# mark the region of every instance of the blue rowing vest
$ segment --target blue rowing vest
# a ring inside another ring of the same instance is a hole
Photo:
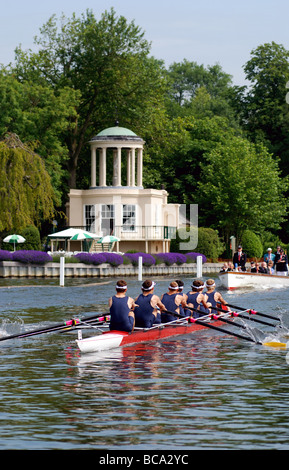
[[[178,307],[175,302],[175,299],[178,294],[174,294],[170,295],[167,293],[165,293],[162,298],[162,302],[168,311],[174,312],[178,313],[176,311]],[[178,317],[175,316],[171,314],[162,311],[161,315],[161,319],[162,323],[166,323],[168,322],[175,321]]]
[[[199,294],[199,292],[188,292],[187,295],[187,304],[192,304],[194,308],[198,310],[198,312],[192,311],[194,312],[190,311],[187,310],[186,313],[190,312],[191,315],[192,313],[193,318],[198,318],[207,314],[208,313],[210,312],[206,310],[202,303],[198,303],[197,300],[197,298]]]
[[[155,316],[153,314],[154,308],[152,307],[150,302],[153,295],[153,294],[146,295],[140,294],[138,298],[136,299],[135,304],[137,305],[134,310],[135,316],[135,326],[137,327],[146,328],[150,328],[153,324],[155,320]]]
[[[110,330],[116,330],[130,332],[132,331],[134,323],[134,319],[132,316],[128,316],[130,309],[128,305],[128,297],[118,298],[120,297],[112,296],[112,304],[110,308],[110,313],[111,317],[110,322]]]
[[[207,303],[211,303],[212,307],[216,307],[217,306],[217,302],[215,301],[214,296],[216,292],[214,289],[214,291],[210,293],[206,292],[205,294],[208,298]]]

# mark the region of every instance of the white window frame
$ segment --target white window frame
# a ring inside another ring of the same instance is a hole
[[[135,204],[123,204],[122,207],[122,232],[136,232],[137,230],[137,205]],[[134,213],[132,214],[134,215],[129,217],[129,213]],[[124,220],[127,219],[126,221]]]

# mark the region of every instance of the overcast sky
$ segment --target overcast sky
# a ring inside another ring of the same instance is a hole
[[[234,84],[241,85],[245,83],[243,67],[250,58],[251,51],[261,44],[268,43],[273,41],[289,49],[289,0],[244,0],[240,1],[228,0],[85,0],[49,0],[45,1],[35,0],[14,0],[11,4],[5,0],[1,0],[0,17],[0,63],[6,65],[14,60],[14,50],[20,43],[24,50],[34,47],[34,37],[39,34],[39,29],[54,14],[59,18],[62,13],[69,19],[74,12],[78,17],[88,9],[92,10],[96,17],[113,6],[118,16],[123,15],[129,21],[133,20],[145,33],[145,37],[151,44],[151,54],[157,58],[165,61],[166,66],[184,59],[208,66],[219,63],[224,71],[232,76]]]

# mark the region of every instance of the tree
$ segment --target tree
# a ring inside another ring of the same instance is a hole
[[[58,92],[66,87],[78,91],[80,97],[75,109],[76,113],[73,119],[73,128],[63,132],[63,138],[68,150],[68,158],[65,163],[69,176],[68,187],[76,187],[79,159],[89,159],[90,152],[83,152],[84,147],[97,130],[114,125],[117,118],[123,127],[132,127],[138,133],[148,126],[150,115],[157,112],[163,100],[165,83],[162,63],[149,56],[150,46],[141,30],[134,22],[128,23],[124,16],[117,17],[112,8],[110,12],[105,12],[98,21],[90,10],[78,19],[74,14],[70,20],[62,16],[59,29],[55,15],[42,27],[36,42],[39,49],[36,53],[29,51],[25,53],[19,48],[17,50],[15,72],[18,79],[25,82],[29,80],[41,84],[48,84]]]
[[[0,204],[1,210],[0,227],[0,231],[20,230],[29,225],[33,225],[40,226],[41,221],[52,219],[54,215],[54,209],[55,195],[51,184],[51,180],[45,168],[43,160],[27,146],[22,143],[17,136],[11,134],[6,136],[5,141],[0,142]]]
[[[261,233],[269,227],[273,230],[278,230],[285,216],[289,201],[283,196],[288,187],[289,183],[287,178],[281,178],[277,162],[262,144],[254,144],[241,137],[233,136],[226,143],[220,142],[212,149],[205,153],[201,164],[202,174],[197,186],[197,198],[201,211],[201,223],[219,230],[227,244],[231,235],[235,235],[241,241],[244,230],[250,229],[256,233]]]
[[[236,97],[236,109],[240,113],[242,126],[247,130],[249,138],[255,141],[263,141],[268,148],[270,153],[272,153],[280,159],[280,167],[285,175],[288,175],[289,149],[289,107],[286,101],[286,85],[289,80],[289,52],[281,45],[271,42],[259,46],[251,52],[251,59],[245,64],[244,69],[246,75],[246,79],[251,83],[249,87],[244,87],[237,92]]]
[[[50,177],[57,198],[56,203],[60,205],[62,193],[62,182],[66,175],[63,163],[68,157],[68,152],[63,140],[63,134],[69,130],[73,130],[74,125],[71,120],[76,116],[75,107],[77,100],[77,92],[67,87],[57,90],[44,83],[40,84],[29,81],[20,82],[14,76],[4,69],[0,73],[0,105],[1,109],[0,120],[0,138],[4,138],[7,133],[19,135],[22,141],[29,142],[34,151],[42,156],[45,161],[45,165]]]

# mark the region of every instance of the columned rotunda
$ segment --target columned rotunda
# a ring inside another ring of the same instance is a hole
[[[98,187],[107,187],[107,162],[108,152],[111,151],[113,156],[113,169],[112,186],[122,186],[122,159],[126,156],[126,186],[131,187],[142,187],[143,152],[144,141],[130,130],[118,126],[106,129],[98,134],[90,140],[91,150],[91,188],[96,187],[96,174],[97,152],[99,155],[99,176]]]
[[[145,143],[143,139],[127,128],[116,126],[105,129],[92,138],[89,143],[91,150],[91,180],[89,189],[71,189],[69,195],[69,202],[67,206],[67,213],[70,227],[81,227],[100,236],[115,235],[119,240],[114,247],[115,251],[125,252],[129,250],[135,250],[149,253],[168,252],[171,238],[175,236],[175,232],[179,225],[179,205],[166,203],[168,195],[165,190],[147,189],[143,188],[143,153]],[[99,249],[100,244],[96,244],[90,250]]]

